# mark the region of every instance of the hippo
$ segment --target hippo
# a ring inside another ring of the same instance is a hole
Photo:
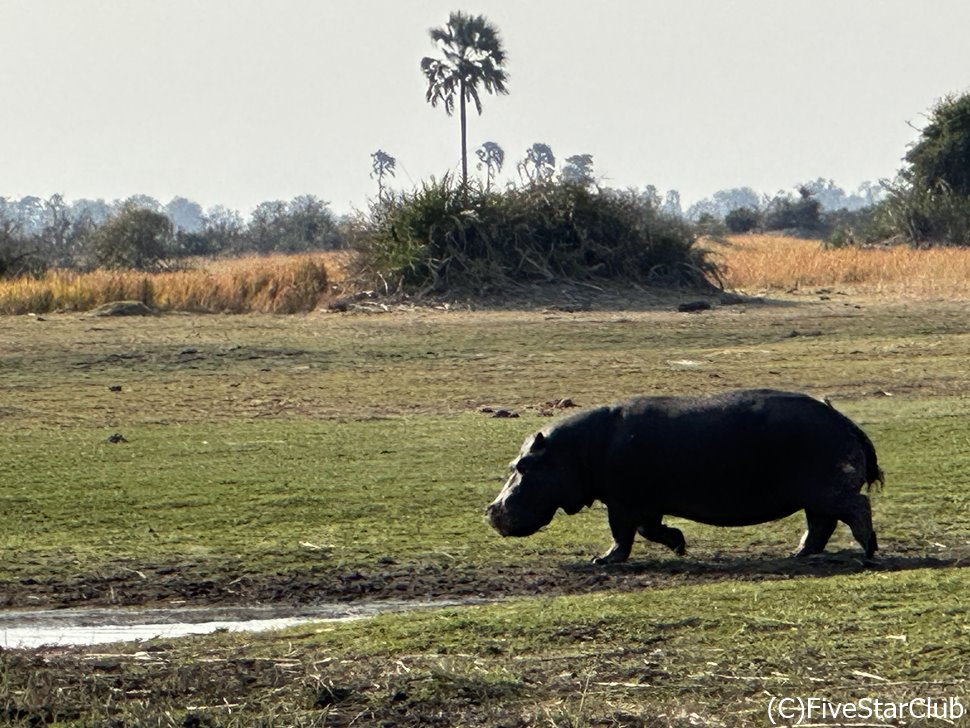
[[[599,501],[606,505],[613,544],[607,553],[594,559],[595,564],[619,563],[628,559],[637,533],[682,555],[687,552],[683,532],[662,522],[668,515],[717,526],[747,526],[783,518],[804,509],[808,526],[796,555],[803,558],[823,551],[839,520],[847,524],[869,560],[878,548],[868,498],[861,490],[884,481],[871,440],[858,426],[828,403],[804,394],[755,388],[701,397],[645,396],[576,413],[527,437],[500,494],[486,509],[487,521],[503,536],[529,536],[549,524],[560,507],[570,516]]]

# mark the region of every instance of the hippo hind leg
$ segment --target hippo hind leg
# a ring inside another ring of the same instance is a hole
[[[838,518],[814,510],[806,509],[807,530],[803,536],[796,556],[800,558],[811,556],[823,552],[826,545],[837,525]]]
[[[867,559],[872,557],[877,548],[877,538],[872,524],[871,509],[868,498],[861,494],[854,494],[837,509],[822,511],[806,508],[806,516],[808,528],[802,539],[797,557],[805,557],[820,553],[823,551],[839,520],[847,524],[858,542],[862,547]]]
[[[665,545],[679,555],[682,556],[686,554],[686,543],[683,534],[679,529],[667,526],[658,519],[639,526],[637,530],[640,535],[648,540]]]
[[[869,500],[865,495],[857,494],[853,500],[848,510],[840,519],[849,526],[854,537],[862,547],[867,559],[871,558],[878,547],[876,534],[872,523],[871,508]]]

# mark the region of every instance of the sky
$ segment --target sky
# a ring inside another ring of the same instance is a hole
[[[143,193],[165,202],[181,195],[208,207],[221,204],[248,214],[258,202],[315,194],[341,213],[365,208],[378,190],[371,173],[371,154],[380,148],[397,159],[396,189],[406,189],[459,168],[459,120],[426,103],[420,58],[437,54],[427,30],[444,24],[453,9],[484,15],[498,28],[508,57],[509,96],[483,96],[483,114],[468,117],[469,154],[486,140],[503,146],[509,175],[534,141],[549,144],[559,160],[574,154],[593,154],[595,174],[605,186],[679,190],[686,205],[726,188],[746,186],[770,194],[822,176],[851,191],[862,182],[894,177],[932,106],[945,95],[970,91],[970,4],[964,0],[630,0],[477,0],[473,3],[398,0],[0,0],[0,196],[121,199]]]

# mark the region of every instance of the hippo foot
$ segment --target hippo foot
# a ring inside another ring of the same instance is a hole
[[[628,554],[624,554],[618,551],[612,550],[603,555],[592,558],[592,563],[596,565],[603,565],[621,563],[625,562],[628,558]]]

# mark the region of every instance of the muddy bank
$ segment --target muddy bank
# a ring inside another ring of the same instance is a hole
[[[739,581],[775,580],[799,577],[820,578],[869,570],[898,571],[920,568],[947,568],[967,565],[966,554],[944,553],[938,556],[889,554],[866,564],[856,551],[845,551],[802,560],[765,554],[718,554],[702,558],[668,558],[646,559],[607,567],[575,562],[483,566],[432,564],[395,564],[348,570],[317,567],[280,574],[241,573],[237,569],[209,564],[156,565],[127,563],[68,580],[36,579],[0,583],[0,609],[50,609],[76,607],[153,606],[273,605],[277,607],[396,600],[406,601],[496,599],[517,596],[578,594],[607,590],[621,591],[677,587],[687,584],[734,580]]]

